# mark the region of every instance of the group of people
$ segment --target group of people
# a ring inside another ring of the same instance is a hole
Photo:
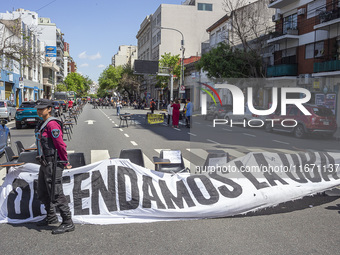
[[[170,119],[172,119],[172,127],[177,128],[179,127],[180,114],[180,109],[181,107],[178,99],[177,98],[174,102],[172,101],[171,100],[167,107],[168,118],[168,125],[170,125]],[[186,99],[186,104],[183,110],[184,115],[186,122],[186,127],[189,128],[190,128],[191,124],[192,106],[192,102],[191,104],[190,99]]]

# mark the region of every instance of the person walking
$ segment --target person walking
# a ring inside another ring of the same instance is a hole
[[[174,104],[171,105],[172,109],[173,107],[173,112],[171,113],[173,113],[172,117],[173,125],[172,127],[176,127],[178,128],[180,112],[180,104],[178,100],[179,99],[176,99]]]
[[[39,171],[37,191],[39,200],[44,204],[47,215],[44,220],[38,223],[39,226],[47,226],[51,224],[57,224],[58,220],[55,209],[56,206],[59,209],[62,220],[60,226],[52,230],[52,234],[61,234],[75,230],[67,200],[63,192],[62,181],[62,172],[64,168],[69,169],[73,167],[69,164],[66,148],[67,147],[63,140],[62,123],[57,119],[51,116],[51,113],[53,104],[51,100],[45,99],[41,99],[36,102],[37,114],[44,120],[36,127],[36,140],[38,151],[37,159],[41,165]],[[53,162],[55,162],[55,150],[57,150],[57,165],[53,168]],[[52,183],[52,175],[54,169],[55,171],[55,183]],[[55,193],[51,195],[53,184]]]
[[[154,99],[152,99],[150,103],[150,109],[152,114],[153,114],[155,109],[156,103],[155,104]]]
[[[191,103],[189,98],[187,99],[186,100],[187,103],[186,108],[186,127],[189,128],[191,127],[191,123],[192,107],[192,103]]]
[[[172,118],[173,112],[173,108],[170,106],[173,104],[173,100],[172,102],[171,100],[167,107],[168,118],[167,123],[169,126],[170,124],[170,119]]]
[[[118,100],[116,105],[117,111],[117,116],[121,115],[120,114],[120,109],[122,106],[121,102],[122,101]]]

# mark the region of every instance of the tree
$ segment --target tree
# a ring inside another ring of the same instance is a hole
[[[117,86],[117,90],[121,92],[127,92],[130,99],[132,96],[134,91],[137,92],[138,92],[140,84],[138,79],[138,75],[133,74],[133,70],[130,64],[127,64],[123,66],[123,68],[121,78],[119,83]]]
[[[67,91],[67,88],[65,84],[57,84],[56,89],[57,92],[66,91]]]
[[[21,18],[13,20],[0,20],[0,62],[3,62],[6,69],[13,71],[13,69],[19,70],[21,65],[21,71],[24,72],[24,68],[28,67],[31,68],[39,63],[43,55],[43,51],[38,50],[36,38],[36,33],[34,29],[26,26],[23,28],[22,22]]]
[[[238,49],[234,49],[229,45],[225,43],[220,43],[218,46],[202,56],[200,60],[196,65],[196,69],[202,69],[207,72],[207,76],[210,78],[222,79],[225,78],[246,78],[251,77],[253,68],[260,69],[260,62],[255,60],[258,60],[257,56],[253,56],[248,52]],[[249,58],[253,58],[250,62]],[[249,66],[251,62],[252,66]]]
[[[159,61],[159,69],[164,72],[174,75],[176,77],[180,77],[181,71],[180,59],[180,55],[171,55],[171,53],[164,53],[164,55],[161,55],[161,59]],[[157,80],[156,87],[163,88],[168,87],[169,77],[163,76],[157,76]]]
[[[87,77],[85,77],[80,74],[76,73],[69,73],[66,78],[65,77],[64,83],[67,89],[67,91],[72,91],[76,92],[78,96],[82,97],[87,95],[87,91],[89,90],[89,85],[93,82]]]
[[[114,67],[110,65],[105,69],[103,71],[98,79],[99,85],[100,90],[107,90],[116,89],[120,82],[121,78],[122,78],[123,68],[122,66]]]

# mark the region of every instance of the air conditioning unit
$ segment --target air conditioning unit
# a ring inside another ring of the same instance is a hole
[[[300,8],[299,10],[298,8],[297,15],[304,15],[306,10],[305,8]]]
[[[272,16],[272,20],[273,22],[278,21],[281,19],[281,14],[280,13],[276,13],[276,14]]]

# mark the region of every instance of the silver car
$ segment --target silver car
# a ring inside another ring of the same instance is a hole
[[[14,119],[16,112],[16,108],[14,104],[11,101],[7,100],[1,100],[0,103],[0,118],[3,119],[8,119],[6,120],[11,121],[13,119]]]

